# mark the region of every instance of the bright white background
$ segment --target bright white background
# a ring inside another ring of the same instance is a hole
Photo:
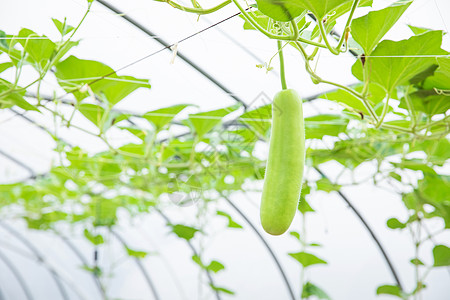
[[[307,234],[310,241],[324,244],[314,252],[329,262],[328,266],[312,267],[306,276],[325,289],[332,299],[391,299],[374,295],[377,286],[394,282],[377,248],[355,216],[337,195],[318,192],[311,197],[310,203],[318,212],[307,219]],[[255,65],[269,59],[275,52],[275,43],[257,33],[242,30],[243,21],[236,17],[179,45],[179,49],[247,103],[251,103],[262,91],[271,97],[280,89],[277,75],[258,69]],[[236,292],[235,298],[222,296],[226,299],[288,299],[285,287],[273,262],[261,243],[250,230],[223,230],[224,219],[215,219],[208,230],[212,233],[205,241],[205,258],[220,260],[228,269],[214,276],[217,285],[226,287]],[[183,242],[169,234],[163,220],[156,215],[140,217],[131,221],[126,214],[121,214],[121,232],[131,246],[157,253],[146,259],[144,263],[156,285],[162,299],[198,299],[198,268],[192,263],[190,250]],[[177,103],[196,103],[202,111],[234,104],[233,100],[178,58],[173,65],[169,63],[172,55],[169,51],[164,51],[119,73],[150,79],[152,90],[138,90],[118,106],[139,113]],[[98,4],[94,4],[92,11],[76,35],[82,42],[72,53],[80,58],[99,60],[116,69],[161,48],[159,44]],[[404,285],[411,290],[414,280],[413,269],[409,261],[413,256],[413,246],[408,233],[389,230],[384,224],[389,217],[405,218],[406,212],[397,195],[367,185],[343,189],[374,229],[399,272]],[[109,1],[171,44],[236,12],[232,5],[215,14],[200,18],[176,10],[165,4],[148,0]],[[75,25],[85,12],[86,1],[78,0],[4,1],[0,11],[1,29],[11,35],[26,27],[55,39],[59,36],[50,19],[67,17],[69,24]],[[0,149],[25,163],[38,173],[45,173],[54,162],[53,143],[46,134],[9,112],[2,109],[0,113]],[[88,274],[79,268],[80,262],[59,239],[45,233],[26,230],[23,222],[11,219],[6,222],[22,233],[42,251],[50,264],[76,284],[87,299],[98,299],[99,295]],[[56,287],[43,267],[26,256],[27,250],[15,239],[0,227],[0,248],[21,271],[37,299],[60,299]],[[398,27],[389,32],[386,38],[397,40],[409,37],[410,33],[405,24],[445,30],[450,26],[450,2],[446,0],[416,0],[401,19]],[[114,270],[114,277],[107,281],[111,297],[125,299],[153,299],[135,263],[129,259],[121,262]],[[286,51],[288,85],[305,97],[331,88],[323,85],[312,85],[298,56]],[[273,237],[264,234],[277,254],[298,294],[301,268],[285,253],[299,251],[299,246],[291,236]],[[323,52],[317,71],[324,77],[347,85],[356,81],[348,71],[344,77],[342,70],[348,70],[355,59],[349,55],[336,57]],[[450,298],[450,276],[445,268],[432,270],[423,299],[446,300]],[[0,289],[5,299],[24,299],[22,292],[5,265],[0,262]],[[0,182],[7,183],[26,178],[30,174],[0,155]],[[74,130],[61,130],[61,136],[93,152],[104,149],[102,145],[92,138]],[[249,199],[240,194],[233,195],[233,201],[259,226],[257,203],[260,195],[253,193]],[[110,236],[112,242],[100,249],[100,264],[107,266],[124,256],[120,244]],[[193,208],[168,207],[172,219],[195,226]],[[93,247],[85,242],[80,229],[66,232],[91,262]],[[305,106],[305,115],[315,114],[316,110],[338,109],[317,103]],[[31,113],[30,117],[51,128],[53,122],[48,116]],[[233,215],[240,224],[247,225],[226,203],[218,203],[219,207]],[[430,263],[432,243],[422,248],[423,259]],[[370,165],[358,169],[358,178],[370,175]],[[114,132],[111,137],[118,145],[128,137]],[[55,81],[50,76],[43,93],[53,91]],[[203,286],[201,299],[214,299],[207,287]],[[392,1],[374,0],[376,9],[387,6]],[[25,72],[23,84],[34,80],[35,73]],[[334,165],[322,169],[332,177],[337,173]],[[301,231],[301,219],[297,216],[292,228]],[[443,226],[440,222],[429,223],[429,229],[433,231]],[[79,116],[75,121],[87,128],[93,128]],[[450,49],[450,41],[447,34],[443,48]],[[450,237],[441,235],[437,240],[444,244]]]

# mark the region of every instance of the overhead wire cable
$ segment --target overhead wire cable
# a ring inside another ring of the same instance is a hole
[[[231,19],[241,14],[241,12],[238,12],[207,27],[183,38],[176,42],[171,44],[164,40],[154,33],[146,28],[135,20],[128,16],[123,12],[117,8],[103,0],[97,0],[97,2],[127,21],[162,45],[164,47],[145,56],[102,76],[86,84],[91,85],[116,73],[151,57],[165,50],[169,50],[174,46],[194,37]],[[196,70],[216,86],[235,100],[240,103],[246,108],[247,106],[245,102],[207,72],[201,67],[186,56],[181,51],[177,51],[177,56]],[[75,91],[79,89],[74,89]]]

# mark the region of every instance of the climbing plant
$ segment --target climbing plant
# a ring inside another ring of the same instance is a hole
[[[149,80],[121,74],[127,67],[116,70],[98,61],[77,57],[70,52],[82,42],[74,39],[96,1],[88,1],[86,12],[78,24],[69,24],[64,20],[52,20],[61,37],[57,41],[25,28],[16,33],[0,32],[0,109],[28,115],[51,114],[56,127],[81,131],[101,141],[108,150],[92,153],[60,137],[58,130],[41,127],[55,142],[58,159],[47,173],[34,175],[21,181],[0,185],[0,217],[5,220],[12,215],[23,220],[30,229],[48,231],[60,236],[58,224],[82,225],[85,238],[97,248],[108,242],[104,232],[115,232],[119,211],[125,211],[132,216],[145,214],[158,215],[164,219],[170,232],[190,245],[193,260],[203,272],[207,283],[216,297],[237,292],[231,287],[223,287],[214,281],[214,274],[226,268],[219,260],[206,261],[195,245],[196,238],[207,239],[203,229],[208,223],[207,213],[225,219],[228,230],[253,229],[263,239],[258,224],[252,224],[231,200],[232,193],[247,193],[246,184],[264,179],[265,161],[255,154],[257,143],[268,141],[272,110],[270,103],[250,109],[242,103],[210,111],[199,111],[186,115],[182,113],[193,105],[187,103],[166,107],[140,114],[118,110],[116,105],[137,89],[152,89]],[[433,261],[425,261],[420,254],[421,246],[450,229],[450,179],[448,175],[450,86],[450,52],[441,48],[444,31],[410,26],[411,34],[398,41],[382,40],[413,1],[398,1],[380,10],[372,10],[360,17],[354,17],[356,11],[372,6],[372,0],[328,0],[324,1],[288,0],[260,0],[248,6],[241,1],[229,0],[210,8],[204,8],[195,0],[189,8],[171,0],[163,0],[160,5],[170,5],[187,13],[202,15],[216,12],[227,6],[234,6],[238,12],[230,22],[242,22],[243,29],[274,41],[279,53],[288,48],[295,49],[313,83],[333,86],[334,90],[307,100],[319,99],[340,105],[341,109],[337,114],[320,114],[305,118],[307,175],[316,172],[316,176],[306,176],[298,209],[306,231],[306,216],[316,213],[309,197],[318,191],[337,193],[347,202],[343,189],[347,186],[371,182],[377,187],[386,188],[386,184],[402,199],[409,218],[390,218],[386,225],[393,230],[409,231],[416,256],[408,258],[416,270],[415,287],[405,287],[391,265],[394,282],[380,282],[376,294],[388,294],[403,299],[415,299],[426,286],[427,275],[435,269],[450,266],[449,245],[435,244],[432,251]],[[319,51],[336,55],[354,55],[354,63],[350,70],[339,71],[352,74],[359,82],[349,87],[330,80],[323,74],[317,74],[311,64],[320,60]],[[288,253],[294,263],[300,263],[303,276],[310,267],[327,262],[313,252],[319,245],[305,239],[303,233],[291,230],[288,234],[299,241],[298,252]],[[198,221],[194,224],[174,224],[164,211],[174,205],[196,207]],[[296,295],[285,277],[291,299],[332,299],[324,290],[302,276],[301,293]],[[241,224],[215,205],[219,201],[228,201],[247,222]],[[102,283],[102,266],[85,264],[84,268],[98,279],[105,299],[109,297]],[[117,146],[110,142],[110,132],[122,132],[134,141]],[[358,167],[367,164],[375,166],[370,177],[362,181],[353,174]],[[147,252],[131,248],[117,235],[128,255],[139,260],[147,256]],[[49,77],[59,85],[51,96],[41,94],[41,87]],[[331,162],[338,163],[342,174],[332,179],[326,175],[326,165]],[[95,126],[95,130],[87,130],[72,120],[81,115]],[[430,219],[441,219],[442,229],[431,233],[427,226]],[[23,72],[31,68],[35,79],[21,85]],[[271,72],[271,61],[257,66]],[[341,35],[336,30],[337,23],[345,24]],[[345,174],[352,174],[350,182]]]

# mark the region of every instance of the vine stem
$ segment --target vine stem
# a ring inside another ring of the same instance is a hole
[[[73,37],[80,27],[86,18],[89,13],[91,9],[92,4],[94,1],[88,3],[88,6],[86,11],[82,18],[69,37],[60,48],[60,49],[64,47]]]
[[[337,46],[336,47],[332,47],[328,40],[326,31],[323,24],[324,22],[324,18],[320,19],[316,18],[318,20],[317,23],[323,39],[329,51],[333,54],[337,55],[342,52],[341,49],[343,43],[345,39],[347,34],[350,30],[350,26],[353,18],[354,13],[359,3],[359,0],[354,0],[353,4],[352,5],[350,13],[345,26],[344,32],[340,38],[340,39]]]
[[[284,281],[291,299],[295,300],[296,298],[290,283],[284,270],[281,264],[276,255],[268,243],[257,229],[255,226],[248,218],[231,200],[231,199],[226,196],[222,193],[220,193],[221,197],[239,214],[255,233],[264,245],[265,246],[276,265]]]
[[[410,85],[409,85],[406,90],[404,96],[407,107],[411,115],[412,129],[414,131],[416,127],[416,121],[415,110],[409,94],[411,87]]]
[[[232,2],[231,0],[227,0],[213,7],[206,9],[205,9],[198,7],[194,8],[183,6],[173,1],[169,0],[154,0],[160,2],[164,2],[177,9],[181,10],[185,12],[194,13],[200,15],[209,14],[219,10]]]
[[[381,123],[380,128],[394,130],[406,133],[412,133],[410,129],[394,125],[386,124],[382,124]]]
[[[291,23],[290,21],[292,28],[293,36],[293,40],[298,40],[299,36],[299,30],[297,24],[295,20],[291,20]]]
[[[341,36],[340,40],[338,44],[337,49],[340,50],[348,32],[350,32],[350,28],[353,18],[354,12],[355,14],[356,9],[359,4],[360,0],[355,0],[352,5],[350,13],[345,26],[344,32]]]
[[[340,53],[339,50],[337,50],[332,46],[328,40],[326,31],[323,24],[323,20],[322,19],[318,19],[317,24],[318,24],[321,35],[324,41],[326,46],[331,53],[337,55]]]
[[[302,46],[300,42],[295,42],[296,47],[293,47],[300,51],[304,60],[305,64],[305,68],[308,73],[313,78],[319,82],[319,83],[323,83],[335,86],[344,90],[350,93],[354,96],[358,98],[363,104],[368,111],[371,117],[378,123],[378,118],[374,110],[370,104],[364,96],[353,89],[349,87],[333,82],[323,79],[314,72],[311,67],[308,58],[305,48]]]
[[[61,114],[56,111],[49,108],[43,105],[39,106],[48,111],[54,115],[59,117],[61,120],[62,121],[68,123],[69,121]],[[83,132],[92,136],[96,137],[100,137],[100,135],[85,129],[76,125],[70,124],[71,127]]]
[[[320,48],[319,47],[315,47],[313,51],[307,58],[307,59],[311,61],[314,60],[314,59],[318,52]],[[319,38],[319,42],[322,41],[322,37],[320,35]]]
[[[435,236],[436,236],[444,232],[446,232],[446,229],[444,228],[441,229],[433,233],[429,233],[427,232],[428,235],[419,242],[422,243],[423,243],[429,240],[433,242],[434,244],[435,242],[433,240]]]
[[[443,118],[443,119],[436,121],[431,122],[425,125],[418,127],[417,130],[419,131],[430,128],[431,127],[438,125],[441,123],[446,123],[446,122],[450,117],[450,115],[448,115]]]
[[[280,62],[280,76],[282,89],[286,91],[287,87],[285,75],[285,68],[283,51],[281,41],[277,41],[278,51]]]
[[[254,19],[247,11],[249,9],[245,9],[239,4],[238,0],[232,0],[233,2],[238,8],[244,17],[251,25],[255,27],[255,29],[272,39],[288,41],[299,41],[308,44],[323,48],[327,48],[327,46],[310,40],[305,39],[300,37],[296,40],[293,35],[289,36],[282,36],[270,33],[270,32],[265,29],[260,25]]]
[[[376,128],[379,128],[383,123],[385,117],[387,113],[389,107],[389,103],[390,97],[391,92],[390,91],[387,95],[386,101],[383,107],[382,113],[376,124]]]

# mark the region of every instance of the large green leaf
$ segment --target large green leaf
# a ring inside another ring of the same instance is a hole
[[[129,256],[136,257],[140,259],[142,259],[146,257],[149,253],[145,251],[135,250],[132,249],[126,246],[125,247],[126,251]]]
[[[338,89],[338,90],[327,93],[320,96],[320,98],[326,99],[331,101],[335,101],[339,103],[351,111],[360,112],[367,115],[369,114],[369,112],[364,105],[361,100],[349,92],[342,89]],[[369,91],[367,99],[371,105],[375,105],[383,101],[386,96],[386,93],[382,87],[377,84],[369,84]],[[359,85],[352,88],[357,92],[361,92],[363,88],[363,85]]]
[[[404,299],[405,294],[404,294],[398,286],[388,285],[384,285],[379,287],[378,287],[376,292],[377,294],[378,295],[385,294],[400,297],[398,298]]]
[[[407,169],[415,171],[422,171],[423,173],[432,174],[436,174],[436,172],[429,166],[424,161],[417,159],[403,159],[400,163],[395,162],[391,162],[392,165],[398,168],[403,169]]]
[[[123,114],[113,111],[107,111],[102,107],[98,105],[93,104],[83,103],[78,106],[79,111],[89,120],[97,126],[102,132],[106,132],[110,127],[119,122],[128,118],[128,115]],[[107,113],[107,115],[104,114]]]
[[[18,43],[18,39],[11,35],[7,35],[4,31],[0,30],[0,53],[5,52],[10,58],[13,64],[17,66],[19,62],[22,58],[22,51],[19,50],[13,47]]]
[[[139,88],[150,88],[149,79],[140,79],[130,76],[118,76],[114,78],[110,78],[109,76],[103,80],[105,80],[105,82],[103,90],[96,93],[104,93],[106,99],[111,105],[115,105],[124,98],[134,91]],[[98,82],[91,86],[96,91],[99,89],[95,86]]]
[[[317,264],[327,264],[327,262],[323,260],[312,254],[304,252],[299,252],[297,253],[289,253],[289,255],[299,262],[302,266],[306,268],[306,267]]]
[[[322,139],[325,135],[332,136],[337,136],[346,129],[349,121],[345,116],[339,115],[333,115],[324,114],[305,118],[305,139]]]
[[[152,134],[152,131],[143,129],[138,127],[123,126],[119,126],[120,129],[128,131],[130,133],[138,138],[142,141],[144,142],[147,137],[148,136]]]
[[[193,261],[197,264],[203,269],[216,273],[226,268],[225,267],[222,263],[221,263],[215,260],[213,260],[207,265],[202,262],[201,258],[197,255],[193,255],[192,258]]]
[[[431,31],[424,34],[412,37],[406,40],[396,41],[385,40],[378,44],[378,45],[369,58],[367,58],[364,66],[368,70],[370,81],[382,85],[391,95],[396,86],[405,84],[413,77],[417,74],[425,70],[435,63],[434,56],[447,54],[448,53],[440,48],[442,41],[442,31]],[[358,61],[353,65],[352,72],[358,79],[362,80],[362,63]]]
[[[398,20],[404,12],[411,4],[413,0],[407,1],[401,0],[394,3],[390,6],[381,10],[371,12],[359,18],[353,20],[351,27],[351,33],[355,41],[362,46],[366,55],[370,55],[372,51],[383,37]]]
[[[310,11],[320,20],[322,20],[327,14],[331,13],[336,10],[342,5],[344,5],[348,2],[353,1],[351,0],[296,0],[299,6],[309,10]]]
[[[441,166],[448,160],[450,159],[449,155],[450,151],[450,141],[446,138],[442,138],[438,140],[426,140],[419,143],[416,143],[410,146],[411,148],[410,152],[417,151],[424,151],[427,155],[427,160],[432,163]]]
[[[226,218],[228,220],[228,224],[227,227],[232,228],[243,228],[243,226],[234,221],[231,216],[227,213],[223,211],[219,211],[219,210],[215,213],[219,216],[222,216]]]
[[[432,29],[420,27],[412,26],[413,25],[408,25],[408,26],[415,35],[419,35],[425,33],[429,31],[432,31]]]
[[[426,89],[435,89],[450,90],[450,57],[438,57],[437,60],[439,66],[437,70],[435,72],[433,76],[429,77],[425,80],[424,87]],[[446,101],[450,102],[450,98]]]
[[[419,190],[422,196],[429,202],[433,204],[436,204],[444,202],[449,201],[450,189],[450,176],[440,175],[436,175],[427,173],[422,180],[419,181]]]
[[[0,73],[1,73],[9,68],[14,66],[15,65],[11,62],[4,62],[6,63],[1,63],[0,66]]]
[[[318,149],[308,148],[306,156],[314,165],[319,165],[325,162],[334,160],[340,163],[344,166],[350,169],[354,169],[362,163],[366,161],[370,161],[376,159],[381,160],[388,156],[403,153],[404,143],[396,140],[390,140],[385,136],[380,134],[385,133],[391,135],[387,132],[381,132],[375,129],[369,129],[364,132],[359,132],[364,135],[360,138],[341,140],[334,143],[334,148],[330,149]]]
[[[54,24],[58,30],[61,34],[63,36],[64,36],[74,30],[74,27],[69,25],[66,23],[66,19],[64,19],[64,22],[62,22],[54,18],[52,18],[52,20]]]
[[[387,220],[387,227],[391,229],[402,229],[406,228],[406,224],[405,224],[401,222],[396,218],[391,218]]]
[[[223,293],[231,295],[232,295],[236,294],[232,291],[226,288],[213,285],[214,284],[210,284],[210,287],[215,291],[220,292],[218,293]]]
[[[412,105],[417,114],[418,112],[422,112],[430,116],[438,114],[442,114],[446,112],[450,107],[450,96],[443,94],[436,94],[436,91],[432,90],[419,90],[409,95]],[[408,109],[405,98],[402,98],[399,107],[401,108]]]
[[[263,28],[267,30],[269,30],[269,23],[270,19],[269,17],[258,10],[256,11],[250,11],[248,12],[259,25]],[[249,22],[246,19],[242,14],[238,15],[245,21],[243,26],[244,30],[256,30],[256,28]]]
[[[450,96],[446,95],[432,95],[421,99],[424,107],[424,112],[431,116],[438,114],[442,114],[447,112],[450,108]]]
[[[434,265],[435,267],[446,266],[450,266],[450,248],[444,245],[438,245],[433,248]]]
[[[211,111],[203,112],[195,114],[190,114],[188,120],[188,121],[193,127],[199,139],[200,138],[207,133],[222,121],[222,118],[241,107],[237,104],[232,106]]]
[[[169,106],[171,107],[166,107],[145,113],[143,116],[146,119],[152,124],[154,125],[157,131],[161,130],[162,128],[172,121],[175,116],[188,106],[188,104],[177,104],[179,105]]]
[[[27,102],[24,97],[25,93],[25,90],[15,90],[14,88],[20,89],[20,87],[15,86],[11,83],[1,78],[0,79],[0,94],[7,93],[0,97],[0,108],[7,108],[11,107],[15,105],[25,110],[30,110],[39,111],[35,106]]]
[[[309,204],[306,199],[307,198],[306,196],[310,194],[311,190],[311,188],[309,185],[307,181],[305,181],[302,186],[300,200],[299,199],[298,210],[303,214],[305,214],[309,212],[315,212],[315,211]]]
[[[91,208],[90,214],[95,218],[94,223],[95,226],[111,226],[115,224],[117,219],[117,210],[121,205],[114,199],[108,199],[98,196],[95,197],[94,196],[90,204]]]
[[[19,42],[27,53],[29,54],[28,60],[39,70],[43,69],[49,62],[52,58],[55,52],[56,44],[49,39],[45,36],[40,36],[31,30],[24,28],[18,33]]]
[[[331,182],[327,177],[325,177],[316,181],[317,190],[325,191],[325,192],[329,193],[333,191],[337,191],[340,190],[341,187],[342,186]]]
[[[264,137],[268,131],[271,125],[272,111],[272,104],[268,104],[257,108],[253,110],[250,110],[241,115],[239,119],[240,122],[247,125],[259,136]]]
[[[118,76],[113,69],[106,65],[97,61],[84,60],[71,56],[65,60],[57,64],[55,74],[60,85],[68,92],[73,93],[77,100],[80,101],[89,96],[88,89],[84,86],[89,83],[89,87],[100,99],[105,100],[112,106],[116,104],[132,92],[141,87],[150,88],[150,85],[146,79],[139,79],[129,76]]]
[[[176,224],[178,225],[172,225],[172,231],[180,238],[188,240],[188,241],[192,239],[199,230],[195,228],[188,226],[180,224]]]
[[[288,22],[292,20],[301,14],[305,9],[297,4],[298,0],[256,0],[258,7],[259,11],[270,17],[275,20],[284,22]]]
[[[225,267],[222,263],[221,263],[215,260],[212,260],[209,265],[206,266],[206,268],[208,271],[212,271],[212,272],[216,273],[226,268]]]
[[[330,300],[330,297],[320,288],[316,285],[315,285],[310,282],[306,282],[303,287],[302,293],[302,297],[303,299],[307,299],[314,296],[318,299],[323,299]]]
[[[336,8],[331,15],[327,16],[327,23],[330,23],[335,21],[340,17],[346,13],[349,12],[353,4],[353,1],[349,1],[344,3]],[[360,0],[358,4],[358,7],[363,7],[372,6],[373,2],[373,0]]]
[[[102,235],[101,234],[97,234],[91,233],[88,229],[84,229],[84,235],[91,243],[95,245],[99,245],[104,243],[104,239]]]

